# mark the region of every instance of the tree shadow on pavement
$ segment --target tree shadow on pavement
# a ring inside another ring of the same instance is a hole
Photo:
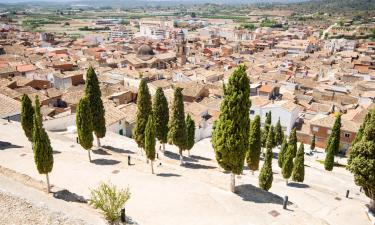
[[[283,198],[275,194],[263,190],[250,184],[244,184],[242,185],[236,186],[236,190],[235,193],[240,196],[243,200],[258,203],[267,203],[283,205]]]
[[[171,173],[160,173],[155,176],[166,177],[179,177],[182,175]]]
[[[290,187],[301,188],[310,188],[310,186],[306,184],[300,183],[288,183],[289,188]]]
[[[87,203],[87,200],[82,196],[80,196],[76,194],[69,191],[69,190],[64,189],[53,193],[53,197],[57,199],[63,200],[69,202],[86,203]]]
[[[5,150],[11,148],[21,148],[24,146],[15,145],[11,144],[13,143],[0,141],[0,150]]]
[[[130,154],[135,154],[135,153],[129,150],[125,150],[120,148],[118,148],[111,146],[106,145],[102,146],[104,149],[108,149],[109,150],[117,153]]]
[[[111,155],[111,154],[104,150],[100,148],[101,149],[93,150],[92,151],[93,153],[99,155]]]
[[[172,152],[169,151],[165,151],[164,156],[170,158],[170,159],[179,160],[180,156],[179,154]],[[185,162],[197,162],[199,161],[195,159],[190,157],[185,157],[185,156],[183,157]]]
[[[211,166],[198,164],[196,163],[192,163],[186,162],[183,164],[183,168],[184,167],[192,169],[214,169],[217,167]]]
[[[91,161],[93,163],[97,165],[115,165],[121,162],[117,160],[107,159],[95,159]]]
[[[201,156],[191,155],[190,158],[198,160],[211,161],[211,159],[209,158],[203,157]]]

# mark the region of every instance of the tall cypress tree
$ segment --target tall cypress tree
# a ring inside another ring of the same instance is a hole
[[[292,152],[292,155],[293,159],[296,155],[297,149],[297,139],[296,128],[295,128],[293,129],[292,129],[289,139],[289,145],[292,145],[293,146],[292,150],[291,154]]]
[[[262,147],[265,148],[266,148],[267,141],[270,125],[271,127],[272,120],[272,116],[271,111],[270,111],[266,113],[265,123],[264,127],[262,131]]]
[[[283,160],[282,171],[281,170],[284,179],[286,179],[286,184],[288,184],[288,180],[291,176],[293,168],[293,156],[294,146],[289,143],[288,147],[287,152],[286,152]]]
[[[95,133],[97,140],[97,144],[99,148],[100,146],[100,138],[101,138],[105,137],[106,131],[105,117],[105,112],[103,104],[101,97],[101,92],[98,79],[93,67],[90,66],[88,70],[86,75],[86,79],[85,94],[88,99],[89,104],[93,121],[95,121],[92,125],[94,133]]]
[[[48,173],[52,171],[54,161],[53,156],[53,152],[50,141],[48,135],[43,127],[42,123],[42,119],[40,111],[40,105],[39,100],[37,95],[35,102],[35,111],[33,117],[33,143],[34,159],[37,169],[40,174],[45,174],[47,183],[47,193],[51,192],[50,191],[50,186]]]
[[[155,158],[155,147],[156,143],[155,134],[155,126],[153,116],[154,115],[150,114],[148,120],[145,131],[145,150],[147,158],[150,160],[151,169],[151,173],[154,174],[153,163],[153,162]]]
[[[267,113],[266,114],[265,124],[271,125],[272,123],[272,112],[270,111]]]
[[[315,134],[314,134],[311,140],[311,143],[310,148],[313,152],[315,149],[315,144],[316,140],[315,140],[316,138]]]
[[[246,159],[247,164],[250,170],[254,173],[254,171],[259,169],[259,163],[261,151],[261,129],[260,118],[258,114],[251,123],[250,133],[249,142],[249,151],[247,152]]]
[[[185,125],[186,123],[186,136],[187,134],[185,149],[188,150],[189,153],[195,143],[195,123],[194,121],[189,114],[188,114],[186,118]],[[190,153],[189,154],[190,156]]]
[[[34,111],[31,100],[30,99],[26,94],[23,94],[22,100],[21,111],[21,124],[26,136],[30,142],[32,142],[33,130],[33,117]]]
[[[283,165],[283,161],[288,148],[288,143],[286,137],[284,137],[280,150],[278,156],[278,165],[281,169]]]
[[[133,136],[139,148],[144,148],[145,136],[144,138],[145,133],[145,130],[147,123],[149,115],[152,113],[152,108],[151,95],[150,95],[148,87],[145,80],[142,79],[139,85],[138,91],[137,102],[137,107],[136,122],[135,126],[133,130]]]
[[[282,128],[280,120],[280,118],[279,118],[275,128],[275,145],[278,146],[282,144],[284,138],[284,134]]]
[[[240,65],[233,73],[230,77],[229,81],[224,90],[224,98],[221,104],[220,110],[221,112],[218,120],[215,125],[212,137],[212,141],[215,152],[217,163],[226,171],[231,172],[231,191],[235,192],[235,174],[240,174],[243,170],[245,156],[249,145],[249,127],[250,123],[249,112],[251,104],[249,96],[250,96],[250,90],[249,79],[246,73],[246,66]]]
[[[169,122],[169,130],[168,137],[169,143],[176,145],[179,149],[180,161],[180,165],[183,165],[183,158],[182,151],[184,150],[186,143],[186,138],[187,140],[184,108],[182,90],[181,88],[176,88],[174,95],[174,100],[172,110],[172,114],[171,119]]]
[[[272,129],[269,129],[269,135],[268,133],[266,148],[267,148],[266,153],[265,159],[264,163],[260,172],[259,179],[259,187],[263,190],[267,191],[271,188],[273,179],[272,167],[272,163],[273,151],[272,153],[273,139],[274,139]]]
[[[354,180],[357,185],[362,187],[366,196],[371,199],[370,208],[375,213],[375,171],[375,119],[375,108],[374,110],[370,111],[371,115],[363,122],[362,127],[362,138],[357,142],[352,145],[349,157],[347,169],[354,175]]]
[[[304,145],[305,144],[301,143],[299,149],[298,149],[296,157],[294,161],[292,176],[292,180],[296,182],[303,182],[304,180],[305,171],[304,164]]]
[[[167,143],[169,115],[168,103],[163,91],[162,87],[158,87],[154,98],[153,109],[154,119],[155,125],[156,137],[163,146],[163,152],[165,152],[165,143]]]
[[[353,146],[362,139],[366,124],[367,124],[371,121],[371,117],[372,111],[369,111],[366,115],[364,120],[360,127],[360,128],[357,133],[355,138],[351,145],[352,146]]]
[[[88,153],[89,160],[91,163],[91,156],[90,151],[93,145],[93,120],[90,108],[90,104],[88,98],[85,96],[80,99],[77,109],[76,118],[77,131],[78,135],[79,143]]]
[[[341,114],[337,115],[332,131],[327,143],[326,152],[326,156],[324,166],[325,164],[325,169],[328,171],[332,171],[332,170],[334,166],[334,155],[338,153],[339,152],[340,144],[340,139],[341,119]]]

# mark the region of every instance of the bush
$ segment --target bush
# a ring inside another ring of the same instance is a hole
[[[107,220],[111,223],[117,220],[120,216],[120,212],[124,205],[130,198],[130,193],[128,188],[124,189],[119,189],[114,185],[110,183],[102,183],[95,189],[91,190],[91,198],[89,204],[95,208],[101,210]]]

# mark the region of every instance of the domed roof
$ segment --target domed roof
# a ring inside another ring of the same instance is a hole
[[[144,60],[147,60],[152,58],[154,54],[152,47],[146,44],[141,45],[138,49],[137,54],[137,56],[140,58]]]

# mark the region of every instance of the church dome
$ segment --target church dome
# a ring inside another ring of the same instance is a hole
[[[146,44],[141,45],[138,49],[137,54],[137,56],[140,58],[144,60],[148,60],[152,58],[154,54],[152,47]]]

